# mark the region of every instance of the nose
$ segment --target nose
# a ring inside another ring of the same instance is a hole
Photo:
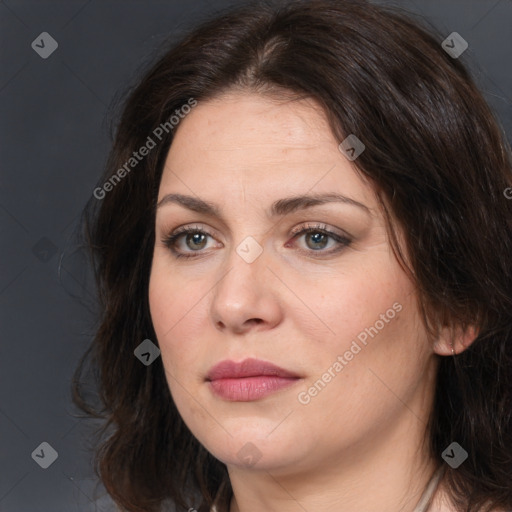
[[[216,328],[221,331],[242,334],[252,329],[263,330],[274,328],[282,319],[282,302],[278,291],[283,288],[282,284],[275,276],[275,270],[269,268],[270,258],[265,250],[251,262],[252,258],[245,255],[243,250],[248,248],[243,242],[237,247],[233,247],[227,264],[223,269],[218,281],[213,291],[213,296],[211,304],[211,317]]]

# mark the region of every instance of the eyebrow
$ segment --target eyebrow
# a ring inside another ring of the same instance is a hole
[[[295,196],[277,200],[270,206],[269,215],[272,218],[289,214],[299,210],[305,209],[320,205],[331,203],[342,203],[357,207],[361,209],[371,216],[372,212],[367,206],[351,198],[338,194],[331,193],[327,194],[316,194]],[[157,209],[169,204],[178,204],[186,208],[195,212],[215,217],[222,218],[222,214],[220,208],[215,204],[196,197],[181,194],[173,193],[164,196],[157,204]]]

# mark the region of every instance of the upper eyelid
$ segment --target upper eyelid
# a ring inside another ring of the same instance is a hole
[[[309,229],[313,230],[324,231],[328,232],[330,234],[329,236],[335,235],[344,238],[354,238],[349,233],[341,229],[332,227],[326,223],[322,222],[314,222],[307,222],[291,230],[293,235],[301,234],[304,231]]]
[[[313,231],[323,232],[337,244],[346,245],[353,243],[355,237],[341,230],[339,234],[336,229],[330,227],[325,223],[316,221],[318,222],[310,222],[303,224],[291,230],[291,235],[294,239],[303,236],[309,232]],[[162,237],[162,241],[169,246],[176,246],[179,239],[190,232],[199,232],[217,241],[213,234],[206,229],[197,225],[186,225],[178,227]],[[190,251],[199,253],[202,251]]]

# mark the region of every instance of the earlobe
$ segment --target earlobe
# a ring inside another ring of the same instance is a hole
[[[447,327],[442,328],[436,341],[434,342],[433,349],[436,354],[444,356],[453,356],[461,353],[469,347],[474,341],[478,335],[478,329],[472,325],[463,330],[459,327],[454,330],[453,328]]]

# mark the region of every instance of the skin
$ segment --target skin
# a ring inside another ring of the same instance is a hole
[[[311,511],[412,512],[435,467],[424,444],[426,423],[431,409],[438,356],[463,350],[475,335],[462,333],[453,340],[443,328],[437,340],[429,341],[419,315],[415,290],[393,255],[373,188],[356,171],[353,163],[342,154],[320,107],[311,99],[285,101],[245,91],[231,91],[213,100],[199,103],[180,123],[167,157],[157,200],[171,193],[186,194],[217,204],[223,219],[192,211],[172,202],[157,208],[154,251],[149,290],[150,310],[170,391],[185,424],[210,453],[227,465],[234,492],[230,512],[274,511],[287,512]],[[225,359],[240,361],[248,357],[266,360],[302,376],[292,386],[253,402],[229,402],[213,394],[205,378],[211,366]],[[349,348],[359,333],[374,325],[396,302],[403,307],[307,404],[299,403],[298,394],[307,391]],[[275,219],[265,213],[273,201],[294,195],[336,192],[364,204],[368,210],[343,203],[332,203],[293,212]],[[198,227],[210,233],[204,240],[180,238],[175,250],[200,256],[178,260],[162,239],[181,226]],[[313,234],[291,235],[291,229],[319,223],[335,233],[350,235],[351,243],[344,247],[331,238],[315,240]],[[235,251],[248,235],[256,239],[263,252],[250,264]],[[247,442],[258,462],[248,465],[236,455]],[[434,510],[451,510],[440,502]]]

